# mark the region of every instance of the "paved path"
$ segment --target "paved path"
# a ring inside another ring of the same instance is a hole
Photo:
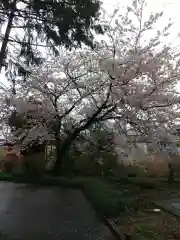
[[[38,187],[33,189],[33,187],[24,184],[4,183],[0,183],[0,232],[22,240],[66,240],[74,239],[72,240],[83,240],[88,239],[96,240],[105,239],[101,236],[102,232],[102,226],[96,217],[95,213],[81,192],[77,190],[53,187]]]
[[[175,198],[177,199],[171,199],[156,201],[154,203],[161,208],[162,208],[166,211],[170,212],[176,216],[180,217],[180,198]]]

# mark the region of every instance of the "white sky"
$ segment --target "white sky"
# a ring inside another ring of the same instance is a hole
[[[147,6],[146,11],[149,16],[150,11],[151,12],[158,12],[163,11],[164,13],[164,15],[161,21],[159,22],[158,27],[160,29],[162,29],[165,24],[167,23],[169,18],[171,18],[174,23],[174,27],[173,25],[171,32],[171,35],[174,35],[173,41],[177,40],[176,35],[177,37],[177,33],[180,29],[179,30],[180,16],[179,10],[180,8],[180,0],[147,0]],[[115,8],[118,4],[121,12],[121,8],[123,12],[123,7],[124,7],[128,5],[131,5],[132,1],[133,0],[100,0],[103,2],[103,6],[108,13],[112,13],[114,8]],[[7,82],[3,72],[0,75],[0,82],[2,82],[5,84],[7,84]]]
[[[176,29],[176,34],[178,30],[179,32],[180,14],[179,10],[180,8],[180,0],[146,0],[147,4],[144,15],[147,13],[147,15],[152,12],[159,12],[163,11],[165,13],[164,14],[161,21],[159,22],[158,27],[158,28],[162,28],[168,21],[170,17],[174,23],[173,29]],[[103,5],[107,12],[112,12],[115,6],[116,7],[118,4],[121,12],[121,8],[123,12],[123,7],[126,6],[130,6],[132,2],[132,0],[101,0],[103,1]]]
[[[147,0],[149,11],[160,11],[164,10],[169,17],[178,18],[180,19],[179,13],[180,1],[178,0]],[[109,11],[112,11],[114,5],[115,6],[117,5],[115,4],[126,5],[130,5],[132,1],[130,0],[102,0],[103,2],[104,7]]]

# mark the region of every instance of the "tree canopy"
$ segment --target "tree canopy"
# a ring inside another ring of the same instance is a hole
[[[122,148],[129,144],[126,137],[130,130],[151,141],[154,148],[158,147],[159,140],[165,139],[174,142],[173,128],[179,120],[180,115],[178,110],[180,102],[180,95],[177,89],[177,83],[180,78],[180,52],[171,46],[161,44],[161,41],[167,37],[171,24],[169,24],[155,34],[148,34],[148,39],[146,33],[152,30],[154,25],[162,15],[162,13],[152,14],[146,20],[142,19],[142,14],[144,1],[134,1],[132,6],[127,8],[127,14],[121,15],[117,8],[112,20],[113,24],[106,23],[106,40],[99,41],[95,49],[84,49],[68,52],[65,48],[61,48],[60,57],[51,59],[39,67],[31,68],[31,73],[26,82],[19,82],[19,87],[16,96],[9,96],[9,100],[14,109],[19,113],[25,116],[32,116],[27,120],[31,123],[27,129],[21,128],[13,132],[14,138],[22,138],[25,145],[37,139],[41,142],[48,141],[55,141],[57,155],[56,170],[61,169],[62,163],[69,148],[79,135],[91,128],[93,125],[102,122],[110,125],[119,136],[118,144],[120,144]],[[137,21],[132,21],[130,13],[135,17]],[[29,103],[29,97],[33,98],[33,102]],[[36,111],[28,111],[34,106]],[[116,138],[113,144],[117,144]],[[34,105],[34,100],[37,104]]]
[[[27,0],[0,0],[0,25],[7,23],[5,34],[1,33],[2,45],[0,53],[0,66],[5,65],[12,69],[8,77],[13,79],[16,71],[15,69],[18,69],[18,76],[27,74],[28,72],[26,68],[31,65],[40,64],[42,60],[38,47],[41,48],[47,48],[53,51],[57,55],[59,51],[58,47],[62,45],[69,49],[80,47],[84,44],[93,48],[94,45],[93,40],[94,33],[103,33],[102,29],[98,22],[99,17],[100,3],[98,0],[73,0],[75,1],[67,0],[55,0],[35,0],[31,1]]]

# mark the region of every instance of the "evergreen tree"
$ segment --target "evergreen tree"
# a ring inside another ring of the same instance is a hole
[[[43,47],[48,48],[53,51],[53,53],[58,54],[58,46],[62,45],[69,49],[73,47],[79,47],[83,44],[93,47],[93,33],[103,33],[101,26],[97,23],[99,16],[100,2],[97,0],[0,0],[0,25],[7,23],[6,29],[4,34],[0,36],[2,40],[2,44],[0,52],[0,73],[3,66],[8,66],[8,70],[10,70],[8,77],[13,81],[15,75],[25,76],[28,72],[26,68],[28,66],[41,63],[42,59],[38,50],[37,47]],[[9,46],[13,44],[17,49],[14,50],[14,59],[11,54],[12,50]]]

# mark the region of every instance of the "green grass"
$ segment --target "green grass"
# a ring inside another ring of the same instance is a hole
[[[95,179],[91,179],[84,184],[82,189],[85,195],[99,215],[111,218],[115,217],[123,213],[128,209],[132,207],[132,200],[128,198],[119,190],[101,180]]]
[[[142,189],[158,189],[160,185],[161,185],[167,182],[167,178],[165,179],[148,178],[142,177],[122,177],[120,178],[109,178],[108,181],[116,185],[116,186],[127,185],[132,185],[140,187]]]

